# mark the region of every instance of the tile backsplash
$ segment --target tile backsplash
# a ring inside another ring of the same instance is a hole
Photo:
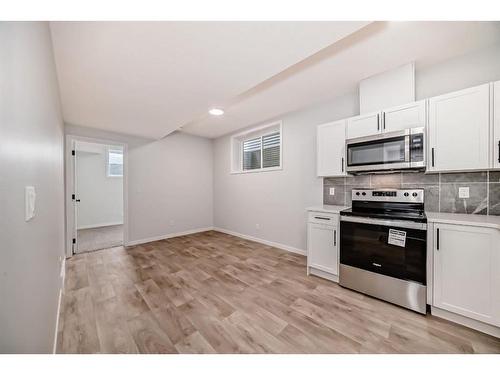
[[[344,177],[324,178],[323,204],[342,205],[351,206],[351,193],[353,188],[424,188],[425,208],[428,211],[457,213],[480,214],[500,215],[500,172],[486,172],[479,172],[428,174],[421,172],[400,172],[396,173],[364,175]],[[469,187],[469,199],[459,198],[459,187]],[[332,187],[336,189],[334,195],[329,194]]]

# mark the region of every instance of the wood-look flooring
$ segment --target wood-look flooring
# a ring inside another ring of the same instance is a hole
[[[119,247],[74,256],[67,261],[66,280],[61,311],[57,346],[59,353],[500,353],[500,340],[432,316],[424,316],[341,287],[334,283],[312,276],[306,276],[305,257],[218,232],[210,231],[127,248]]]

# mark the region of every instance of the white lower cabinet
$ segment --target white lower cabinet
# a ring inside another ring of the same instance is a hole
[[[310,273],[327,278],[331,280],[338,281],[339,248],[338,243],[338,223],[339,225],[338,215],[318,213],[311,212],[309,217],[307,239],[307,268],[308,274]]]
[[[437,223],[434,225],[433,258],[433,306],[457,314],[482,322],[500,327],[500,231],[491,228]]]

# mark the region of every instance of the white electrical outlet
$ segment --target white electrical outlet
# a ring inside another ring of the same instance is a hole
[[[333,195],[331,196],[335,195],[335,188],[331,187],[329,189],[329,195]]]
[[[466,199],[470,197],[469,192],[469,187],[459,187],[459,198],[462,198]]]

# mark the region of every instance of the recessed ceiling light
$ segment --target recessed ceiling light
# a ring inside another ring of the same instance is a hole
[[[223,110],[219,108],[213,108],[209,110],[209,112],[210,114],[215,116],[219,116],[224,114],[224,110]]]

